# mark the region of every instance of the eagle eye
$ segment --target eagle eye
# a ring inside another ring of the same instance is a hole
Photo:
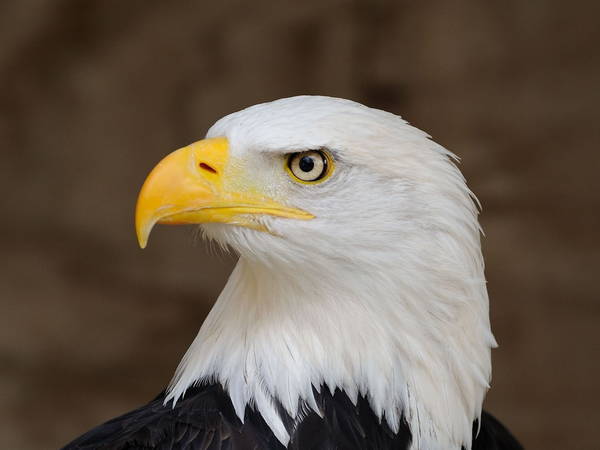
[[[329,153],[321,150],[310,150],[307,151],[292,153],[287,156],[287,161],[286,168],[288,172],[294,180],[304,183],[315,183],[324,181],[330,175],[333,168],[333,159]]]

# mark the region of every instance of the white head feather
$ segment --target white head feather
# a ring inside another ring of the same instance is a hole
[[[168,400],[177,400],[191,384],[204,380],[217,380],[226,388],[242,421],[247,404],[258,410],[283,444],[290,440],[273,400],[277,400],[292,418],[301,419],[304,407],[317,410],[312,387],[342,388],[353,400],[362,393],[378,416],[396,430],[403,416],[414,434],[412,449],[471,449],[472,421],[479,417],[491,374],[490,349],[495,343],[489,324],[488,304],[476,206],[460,172],[453,163],[453,155],[398,116],[338,98],[300,96],[257,105],[222,118],[209,131],[207,137],[227,136],[232,157],[258,180],[274,200],[306,210],[317,218],[304,221],[262,216],[261,220],[274,234],[229,225],[209,224],[201,226],[208,237],[235,249],[241,257],[228,282],[179,367],[171,385]],[[293,182],[280,164],[285,153],[321,148],[328,148],[335,156],[337,166],[332,177],[322,184],[308,186]]]

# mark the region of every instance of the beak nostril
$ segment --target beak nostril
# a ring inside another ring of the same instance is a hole
[[[200,168],[212,173],[216,174],[217,172],[218,171],[211,166],[203,162],[202,162],[198,164]]]

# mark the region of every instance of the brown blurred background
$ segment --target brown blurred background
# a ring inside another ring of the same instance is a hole
[[[252,104],[303,93],[345,97],[398,113],[462,157],[462,169],[484,205],[482,219],[494,329],[501,346],[494,354],[494,381],[485,406],[507,424],[529,449],[597,449],[600,412],[598,247],[600,144],[600,80],[598,11],[585,3],[557,1],[308,1],[302,2],[13,0],[0,3],[0,179],[2,220],[0,224],[0,449],[53,449],[90,427],[149,400],[164,387],[235,263],[232,257],[210,254],[188,228],[157,229],[147,250],[138,250],[131,221],[136,194],[147,172],[166,153],[200,138],[217,118]]]

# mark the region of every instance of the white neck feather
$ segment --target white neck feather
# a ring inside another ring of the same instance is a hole
[[[488,304],[478,237],[470,232],[470,245],[457,249],[454,241],[443,234],[435,245],[438,251],[430,252],[431,260],[418,263],[397,260],[392,273],[373,270],[357,263],[336,261],[335,271],[322,267],[279,267],[275,270],[256,260],[242,256],[224,289],[182,361],[170,386],[167,401],[178,399],[188,387],[199,381],[218,381],[227,389],[241,421],[247,404],[258,410],[281,442],[286,445],[290,438],[272,400],[277,400],[292,418],[301,419],[304,407],[317,410],[312,387],[340,388],[354,400],[363,393],[376,414],[397,431],[402,416],[409,423],[413,437],[412,449],[471,449],[472,420],[478,418],[491,374],[490,349],[495,343],[489,327]],[[439,257],[449,252],[460,260]],[[398,255],[397,249],[390,248],[390,255]],[[414,244],[432,249],[423,242]]]

